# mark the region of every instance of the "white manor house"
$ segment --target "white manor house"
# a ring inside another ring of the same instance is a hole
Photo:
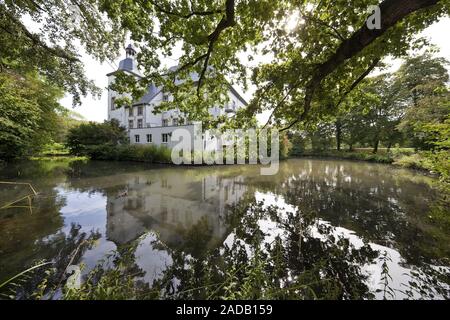
[[[161,87],[157,87],[151,83],[147,92],[139,101],[135,101],[130,108],[117,108],[115,102],[119,95],[115,92],[111,90],[108,91],[108,120],[117,119],[122,126],[127,128],[129,136],[130,142],[134,144],[146,144],[165,145],[170,148],[176,143],[171,142],[171,134],[175,129],[180,128],[187,129],[194,138],[195,128],[201,123],[197,122],[187,122],[187,124],[179,124],[179,120],[182,116],[179,110],[175,109],[156,114],[153,112],[155,107],[166,101],[172,101],[173,98],[171,94],[163,91]],[[209,112],[214,117],[225,115],[232,116],[238,109],[247,105],[245,99],[230,84],[228,93],[229,97],[229,104],[221,108],[220,106],[210,108]],[[115,74],[121,70],[138,78],[143,78],[137,67],[136,54],[135,50],[130,44],[126,49],[126,58],[120,62],[118,70],[108,74],[107,73],[109,86],[115,81]],[[194,82],[198,80],[198,74],[194,73],[190,75]]]

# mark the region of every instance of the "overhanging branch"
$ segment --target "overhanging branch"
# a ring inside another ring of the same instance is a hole
[[[299,122],[303,121],[308,113],[315,93],[323,80],[337,69],[342,63],[358,54],[377,39],[386,33],[386,31],[398,22],[412,13],[422,9],[430,7],[437,4],[440,0],[385,0],[380,5],[380,10],[382,19],[381,28],[372,30],[368,28],[366,23],[356,32],[348,39],[342,42],[333,55],[324,62],[316,67],[315,71],[311,79],[308,83],[305,89],[305,95],[303,109],[303,113],[292,123],[281,131],[289,129]]]

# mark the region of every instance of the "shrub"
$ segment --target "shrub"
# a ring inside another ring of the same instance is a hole
[[[127,143],[128,139],[126,129],[120,126],[118,122],[114,120],[110,121],[106,121],[103,123],[97,123],[91,122],[82,124],[69,130],[66,144],[72,154],[76,155],[89,156],[94,153],[96,156],[99,151],[101,153],[106,150],[102,148],[106,146],[108,148]],[[99,154],[100,159],[103,155]]]
[[[394,164],[407,168],[424,170],[429,168],[429,165],[424,157],[419,154],[414,154],[412,155],[408,155],[402,156],[395,161]]]
[[[99,145],[83,146],[83,153],[90,157],[93,160],[103,160],[126,161],[131,161],[155,163],[171,163],[171,150],[164,146],[146,145],[132,145],[126,144],[124,145]]]

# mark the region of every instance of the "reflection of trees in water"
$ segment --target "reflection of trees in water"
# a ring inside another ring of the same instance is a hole
[[[263,208],[262,204],[251,199],[236,207],[227,219],[233,236],[223,244],[209,250],[203,245],[213,236],[206,221],[200,221],[182,236],[184,240],[179,246],[166,247],[157,242],[152,244],[153,248],[165,248],[171,257],[172,263],[152,285],[150,289],[138,282],[132,289],[129,284],[129,277],[136,268],[135,256],[128,254],[118,254],[122,258],[114,261],[115,267],[101,272],[102,277],[90,276],[80,292],[70,294],[69,298],[113,298],[117,296],[106,296],[98,290],[98,284],[112,283],[114,279],[120,279],[120,286],[129,294],[128,298],[154,298],[215,299],[223,297],[241,299],[306,299],[317,298],[340,299],[359,299],[372,297],[365,282],[367,276],[362,273],[361,266],[373,260],[378,255],[367,245],[357,248],[353,247],[348,240],[334,236],[331,226],[321,226],[317,231],[321,237],[316,236],[312,227],[316,219],[314,215],[299,212],[287,214],[280,218],[280,211],[275,208]],[[273,221],[280,231],[270,242],[265,240],[269,235],[261,226],[261,221]],[[124,271],[121,276],[117,273],[118,269]],[[116,295],[124,295],[122,291]],[[118,288],[112,288],[113,293]]]
[[[311,227],[315,219],[314,215],[299,212],[286,214],[284,218],[276,207],[264,208],[261,202],[249,201],[238,206],[229,217],[229,222],[233,231],[232,241],[198,257],[184,257],[182,250],[172,250],[171,254],[175,262],[165,273],[164,277],[153,285],[160,288],[165,283],[164,291],[177,298],[198,299],[227,297],[249,299],[273,298],[278,299],[326,298],[331,299],[359,299],[372,297],[365,283],[366,277],[362,272],[360,266],[373,260],[378,255],[366,245],[358,249],[354,247],[345,238],[335,238],[332,226],[323,226],[319,227],[320,238],[313,234]],[[269,241],[265,241],[268,234],[261,226],[261,221],[272,221],[280,231]],[[189,260],[189,269],[183,265]]]
[[[273,177],[260,177],[257,168],[249,167],[244,172],[230,168],[223,175],[215,169],[195,170],[184,170],[181,176],[170,169],[145,174],[148,179],[130,180],[141,175],[128,168],[121,173],[109,169],[99,170],[94,166],[76,164],[70,167],[69,186],[82,192],[99,192],[114,200],[124,190],[137,192],[129,198],[136,202],[126,204],[125,208],[147,229],[152,229],[156,222],[149,218],[140,198],[153,182],[175,175],[179,184],[191,183],[195,192],[198,188],[193,183],[206,176],[232,179],[238,176],[246,177],[243,182],[250,196],[256,191],[268,192],[282,196],[286,203],[297,208],[296,212],[289,213],[257,204],[253,198],[243,201],[226,218],[227,241],[222,245],[223,238],[215,236],[210,223],[206,218],[195,221],[187,227],[171,228],[170,235],[152,243],[152,249],[163,250],[170,255],[172,262],[163,273],[151,286],[143,282],[145,271],[137,267],[136,249],[141,239],[120,245],[108,264],[101,264],[89,273],[81,290],[66,292],[66,298],[106,299],[113,298],[178,298],[195,299],[218,298],[264,298],[297,299],[307,298],[352,299],[371,298],[372,294],[367,286],[367,277],[362,268],[379,256],[368,244],[355,248],[347,239],[337,236],[332,226],[317,223],[318,219],[355,231],[360,238],[400,250],[405,265],[417,273],[414,280],[404,288],[406,297],[418,292],[419,296],[433,298],[433,291],[444,297],[449,295],[448,290],[439,284],[450,282],[445,272],[434,269],[423,263],[441,260],[448,255],[448,230],[428,221],[430,194],[421,182],[411,182],[407,176],[385,173],[386,168],[358,163],[342,165],[317,161],[296,167],[282,163],[280,173]],[[24,265],[29,263],[33,247],[31,243],[57,231],[63,225],[59,213],[62,204],[49,204],[48,217],[31,223],[45,223],[42,228],[36,225],[29,230],[43,230],[42,234],[30,234],[26,247],[18,249],[10,257],[25,255]],[[71,241],[59,233],[49,239],[37,241],[39,256],[64,260],[59,254],[60,249],[67,245],[66,257],[78,242],[76,235]],[[279,232],[270,238],[261,223],[273,224]],[[165,220],[166,210],[155,215],[157,222]],[[109,221],[116,214],[121,215],[121,210],[110,212]],[[28,239],[24,228],[18,236]],[[198,202],[198,196],[191,199],[188,192],[189,201]],[[18,258],[11,266],[17,265]]]
[[[60,210],[65,204],[65,199],[58,196],[56,190],[41,187],[40,185],[35,185],[40,194],[33,200],[33,215],[27,209],[19,208],[15,208],[4,210],[0,216],[0,228],[2,235],[0,238],[0,247],[1,257],[0,274],[2,279],[6,279],[11,276],[17,273],[17,266],[26,267],[30,266],[34,260],[43,259],[51,259],[54,252],[50,248],[46,243],[46,238],[51,235],[56,233],[63,225],[63,219],[60,214]]]
[[[8,295],[12,295],[19,299],[46,298],[53,298],[60,295],[59,290],[64,284],[69,276],[66,272],[69,266],[79,264],[84,253],[94,245],[94,241],[100,237],[100,233],[92,232],[89,234],[81,231],[81,226],[72,224],[69,233],[61,231],[46,239],[39,240],[35,245],[40,252],[40,261],[45,260],[44,255],[51,262],[50,267],[40,268],[29,274],[25,274],[26,281],[16,280],[20,282],[20,286],[16,285],[7,286],[4,290]]]
[[[282,166],[279,174],[272,180],[272,184],[259,184],[260,177],[254,177],[251,182],[257,189],[283,196],[286,203],[296,207],[302,211],[316,212],[318,216],[336,226],[342,226],[357,233],[361,237],[382,245],[396,248],[401,254],[407,264],[434,263],[449,264],[441,259],[450,256],[449,237],[449,229],[444,227],[442,223],[430,219],[430,215],[437,216],[448,214],[448,207],[439,205],[440,198],[431,192],[429,187],[424,184],[427,178],[421,177],[416,178],[410,171],[397,170],[387,166],[359,163],[334,164],[329,161],[315,161],[315,162],[293,170],[289,167]],[[266,186],[263,190],[260,186]]]
[[[263,190],[282,196],[287,203],[299,209],[295,212],[288,213],[272,208],[264,208],[252,199],[243,202],[227,218],[229,236],[226,245],[206,246],[214,238],[207,222],[202,220],[187,228],[176,230],[178,241],[163,244],[158,242],[153,243],[154,248],[163,249],[169,253],[173,262],[152,285],[152,290],[141,285],[142,292],[130,285],[131,278],[122,285],[133,296],[146,297],[200,299],[227,297],[232,298],[268,298],[291,299],[305,298],[352,299],[372,298],[373,294],[367,286],[367,277],[362,268],[376,259],[378,255],[368,244],[357,248],[352,245],[349,240],[336,234],[334,226],[316,223],[319,218],[355,231],[363,239],[388,246],[393,246],[401,252],[406,264],[416,264],[411,268],[416,279],[407,284],[403,291],[406,296],[413,297],[414,291],[423,297],[433,298],[434,291],[441,296],[448,296],[448,290],[440,285],[449,282],[444,272],[435,270],[422,263],[439,259],[445,252],[445,233],[440,232],[426,220],[430,196],[429,191],[420,183],[411,183],[408,177],[386,174],[386,168],[363,164],[334,165],[329,162],[317,162],[312,165],[294,169],[282,166],[280,174],[269,179],[247,172],[244,183],[250,193]],[[261,225],[261,220],[275,224],[280,232],[269,243],[265,242],[267,235]],[[127,264],[130,259],[130,271],[135,268],[135,261],[124,256],[119,265]],[[118,276],[114,268],[101,279],[113,279]],[[94,289],[95,298],[105,297]]]
[[[444,240],[446,236],[438,227],[431,224],[428,218],[428,206],[420,190],[404,190],[390,186],[379,185],[375,188],[360,181],[343,182],[339,180],[332,184],[322,180],[318,181],[310,179],[289,180],[283,193],[286,202],[302,210],[309,210],[315,212],[323,219],[330,222],[334,225],[340,225],[354,231],[360,236],[377,243],[390,246],[391,241],[408,263],[419,263],[424,258],[427,263],[435,259],[450,254]],[[412,192],[413,197],[402,197],[401,192]],[[320,190],[320,192],[313,192],[304,190]]]

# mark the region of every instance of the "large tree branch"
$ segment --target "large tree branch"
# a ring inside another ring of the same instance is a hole
[[[205,39],[208,43],[208,48],[206,53],[199,56],[192,61],[186,63],[180,67],[174,72],[169,74],[175,77],[177,73],[178,73],[190,67],[197,65],[200,61],[204,60],[202,69],[200,73],[198,82],[197,83],[197,94],[200,95],[200,90],[204,80],[209,63],[213,50],[214,45],[218,40],[222,32],[226,29],[235,25],[235,0],[226,0],[226,6],[225,11],[222,10],[221,12],[225,12],[225,14],[220,21],[212,33],[208,35]],[[170,13],[160,10],[167,14],[173,14],[175,13]],[[151,1],[152,5],[154,3]],[[153,5],[157,6],[156,4]]]
[[[226,29],[235,25],[236,21],[235,20],[235,0],[227,0],[226,3],[225,15],[224,15],[215,29],[208,37],[208,50],[206,54],[205,60],[199,79],[197,87],[197,94],[200,95],[200,89],[208,67],[210,58],[213,51],[214,44],[219,38],[221,33]]]
[[[386,31],[398,22],[412,13],[422,9],[430,7],[437,4],[440,0],[385,0],[380,4],[381,18],[381,28],[372,30],[368,28],[366,23],[350,38],[341,43],[333,55],[325,62],[317,66],[313,76],[306,86],[304,102],[304,111],[296,120],[283,130],[287,130],[297,123],[303,121],[308,113],[315,93],[323,80],[337,69],[342,63],[358,54],[377,39],[386,33]]]
[[[208,48],[208,50],[205,56],[205,59],[201,73],[199,77],[198,83],[197,86],[197,95],[199,96],[202,83],[203,80],[208,67],[210,58],[213,50],[214,42],[210,42]]]
[[[381,59],[380,58],[376,58],[368,68],[361,74],[359,78],[355,80],[351,86],[346,90],[339,100],[335,107],[337,108],[342,104],[345,99],[359,84],[361,82],[370,74],[373,69],[377,66]]]
[[[277,104],[274,108],[264,126],[263,125],[263,129],[264,129],[270,124],[273,117],[277,110],[284,105],[286,101],[295,89],[297,89],[299,85],[299,81],[292,86],[284,96],[282,100],[279,102]]]
[[[373,69],[377,66],[381,59],[380,58],[376,58],[369,66],[352,84],[344,93],[338,101],[336,105],[332,106],[337,109],[343,102],[348,95],[368,76]],[[306,113],[303,113],[300,118],[292,122],[288,127],[284,128],[279,131],[285,131],[291,128],[295,125],[301,121],[306,117]]]

